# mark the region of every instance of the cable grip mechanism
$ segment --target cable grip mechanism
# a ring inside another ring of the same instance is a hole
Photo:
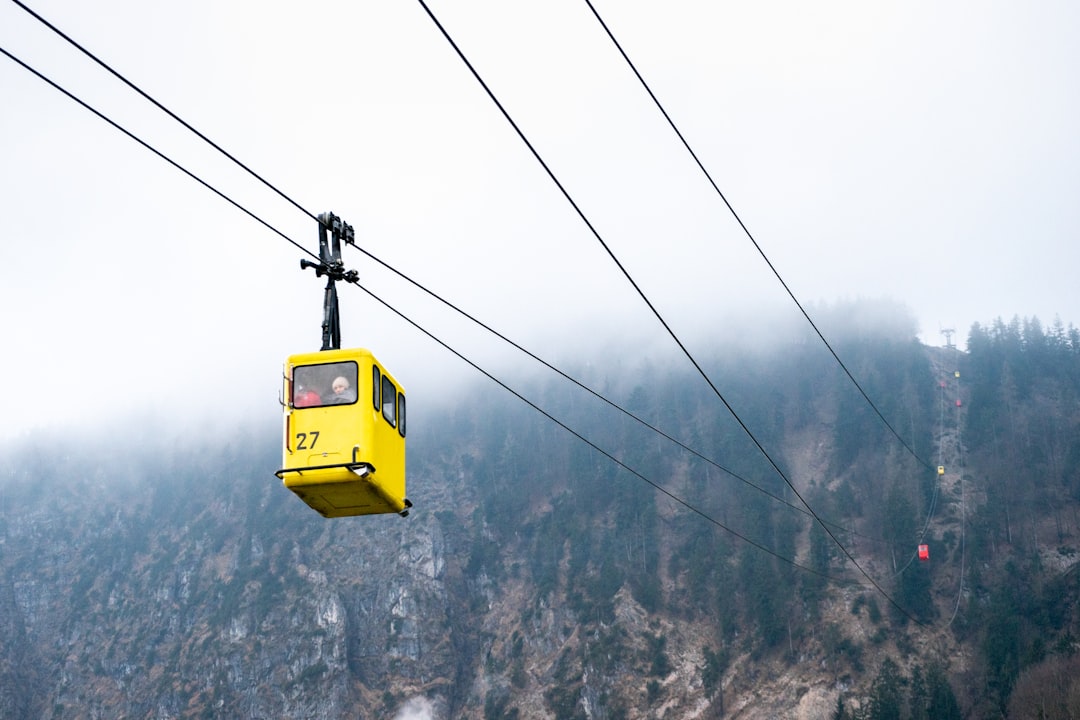
[[[300,265],[301,269],[314,269],[317,277],[327,276],[327,283],[324,293],[324,314],[322,326],[322,351],[340,349],[340,320],[336,287],[335,282],[340,280],[351,283],[357,282],[358,274],[356,270],[346,270],[341,257],[341,242],[355,246],[355,233],[353,228],[331,212],[319,214],[319,262],[314,262],[301,258]]]

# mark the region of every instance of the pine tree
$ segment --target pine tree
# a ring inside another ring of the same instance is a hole
[[[891,658],[886,658],[873,682],[866,715],[866,720],[901,720],[902,716],[903,699],[901,691],[901,683],[902,679],[899,668]]]
[[[957,699],[943,668],[939,663],[933,662],[927,672],[927,682],[929,698],[926,717],[932,720],[960,720],[962,716]]]

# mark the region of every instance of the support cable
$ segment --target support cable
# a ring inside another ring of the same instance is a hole
[[[813,517],[809,511],[769,491],[720,464],[611,400],[529,350],[461,308],[431,290],[365,249],[353,244],[355,249],[389,271],[514,348],[646,428],[656,433],[701,460],[715,467],[735,479],[802,514]],[[846,533],[875,542],[889,542],[883,539],[857,532],[833,521],[822,520]]]
[[[914,458],[926,468],[932,469],[931,465],[917,454],[892,426],[843,362],[765,253],[748,228],[716,183],[699,158],[619,43],[590,0],[584,0],[600,24],[690,155],[727,208],[742,230],[822,342],[871,408],[888,429]]]
[[[864,584],[826,574],[811,568],[801,565],[786,557],[726,526],[702,510],[650,480],[560,421],[518,393],[394,308],[360,284],[356,275],[347,273],[342,279],[347,283],[354,284],[392,312],[518,398],[613,462],[681,505],[754,547],[792,566],[842,585],[860,585]],[[319,259],[318,255],[308,250],[266,221],[213,186],[74,95],[0,46],[0,53],[7,57],[131,139],[253,219],[274,233],[313,258]],[[319,220],[320,225],[326,226],[323,220]]]
[[[322,216],[314,214],[210,138],[179,116],[84,46],[41,15],[19,0],[11,1],[152,104],[216,150],[265,186],[273,191],[307,216],[325,225]],[[807,511],[771,493],[677,441],[658,429],[624,410],[602,396],[596,396],[673,442],[732,476],[801,513],[811,515]],[[434,297],[540,362],[576,383],[577,381],[558,370],[444,300],[409,278],[362,250],[370,257]],[[882,540],[845,528],[837,523],[829,523],[848,532],[877,542]],[[594,392],[582,385],[587,391]]]
[[[936,506],[941,490],[941,474],[934,474],[934,486],[928,507],[926,520],[916,539],[916,548],[910,555],[906,564],[894,573],[894,577],[901,575],[912,563],[918,554],[918,545],[923,543],[932,520],[936,512]],[[945,427],[945,384],[942,380],[939,386],[939,422],[938,455],[939,466],[944,467]]]
[[[318,255],[308,250],[301,245],[230,197],[161,152],[116,122],[53,81],[0,46],[1,53],[43,81],[126,136],[221,198],[254,220],[313,258],[318,259]]]
[[[15,4],[51,30],[96,63],[152,104],[184,127],[188,130],[193,133],[220,153],[244,170],[257,180],[270,189],[307,216],[321,223],[322,223],[322,218],[308,210],[290,196],[271,183],[248,166],[211,139],[201,132],[153,97],[148,94],[141,88],[121,73],[105,62],[96,55],[45,18],[19,0],[12,0]],[[745,483],[746,483],[775,499],[804,514],[808,515],[812,515],[811,513],[775,495],[747,480],[737,475],[728,469],[699,454],[695,451],[687,447],[678,441],[672,438],[661,431],[636,417],[632,415],[630,416],[657,432],[666,438],[674,442],[695,455],[711,463],[723,471]],[[849,533],[862,536],[872,540],[880,540],[870,536],[864,535],[853,530],[845,528],[838,523],[830,522],[829,524],[842,529]],[[533,358],[546,365],[543,361],[519,347],[519,349],[533,357]],[[625,413],[626,411],[611,403],[618,409]],[[610,402],[605,398],[598,396],[599,397],[606,402]],[[504,338],[503,339],[513,345],[515,344]],[[477,323],[483,327],[487,327],[481,323]],[[440,300],[443,300],[437,296],[433,296]],[[587,391],[592,392],[592,391],[585,387]],[[662,106],[660,111],[664,112]],[[426,288],[420,288],[426,291]],[[664,116],[667,117],[666,111]],[[677,127],[675,132],[678,133]],[[371,257],[378,261],[377,258]],[[469,317],[467,313],[465,317]],[[692,149],[690,154],[693,154]],[[618,265],[618,260],[615,261]],[[649,91],[651,96],[653,94]],[[680,133],[680,138],[682,137]],[[620,268],[622,267],[620,263]]]
[[[258,180],[264,185],[310,218],[318,222],[322,222],[318,216],[310,212],[288,195],[264,178],[212,140],[147,93],[138,86],[35,11],[19,0],[12,0],[15,4],[51,30],[152,104]]]
[[[935,487],[927,517],[923,527],[915,543],[920,544],[925,535],[928,530],[929,525],[936,509],[936,504],[938,496],[938,488]],[[909,567],[917,556],[918,552],[917,546],[915,551],[911,553],[905,565],[893,573],[893,577],[899,577]]]
[[[424,0],[417,1],[501,113],[590,231],[682,352],[706,382],[731,415],[769,463],[848,559],[879,593],[904,615],[919,625],[925,625],[908,612],[869,575],[825,523],[820,518],[726,399],[631,276],[526,136],[504,107]]]
[[[395,308],[357,281],[351,283],[362,290],[376,301],[439,345],[482,374],[521,401],[616,465],[625,470],[677,503],[711,523],[756,548],[796,568],[840,584],[861,586],[865,584],[831,576],[796,562],[784,556],[728,527],[701,509],[668,490],[658,483],[648,478],[558,419],[434,335],[429,331]],[[907,612],[897,606],[903,612]]]
[[[917,624],[923,624],[900,605],[866,572],[797,490],[715,386],[605,243],[570,196],[482,80],[422,0],[418,0],[432,19],[507,118],[544,168],[594,234],[676,343],[717,395],[733,417],[824,530],[869,583],[899,611]],[[159,157],[311,257],[317,256],[252,212],[126,129],[1,47],[0,52],[43,81]],[[603,454],[693,511],[705,517],[705,513],[635,472],[607,453],[597,448]],[[714,520],[710,520],[758,548],[799,567],[803,567],[738,534]],[[809,568],[802,568],[809,572],[820,574]]]
[[[952,615],[946,627],[951,626],[958,613],[963,591],[966,560],[966,501],[964,479],[965,466],[964,455],[964,447],[961,432],[962,425],[961,408],[957,406],[956,419],[959,470],[960,475],[961,513],[961,563],[958,594]],[[956,396],[960,398],[960,379],[956,377]]]

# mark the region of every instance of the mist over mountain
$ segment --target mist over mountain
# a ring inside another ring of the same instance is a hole
[[[409,438],[409,515],[324,520],[288,492],[273,474],[281,462],[278,418],[180,435],[166,425],[38,433],[5,447],[0,467],[0,716],[16,718],[605,718],[843,718],[1078,717],[1080,461],[1080,331],[1021,318],[971,327],[964,350],[921,345],[909,320],[886,307],[853,304],[823,315],[822,330],[875,406],[871,406],[813,334],[789,342],[716,341],[698,358],[738,420],[684,359],[613,351],[605,362],[570,362],[562,369],[627,412],[559,377],[513,377],[514,388],[550,418],[483,378],[437,403],[413,402]]]

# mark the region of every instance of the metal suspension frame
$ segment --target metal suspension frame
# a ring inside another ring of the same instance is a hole
[[[335,282],[341,280],[355,284],[359,277],[356,270],[345,270],[341,255],[341,242],[355,246],[355,234],[352,226],[344,222],[330,211],[319,215],[319,255],[321,260],[317,263],[302,258],[300,262],[301,269],[314,269],[317,277],[327,276],[327,283],[324,293],[324,300],[322,330],[322,351],[340,349],[340,313]]]

